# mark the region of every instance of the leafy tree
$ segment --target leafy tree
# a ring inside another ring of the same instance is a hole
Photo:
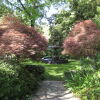
[[[24,22],[29,25],[34,26],[35,24],[35,22],[38,18],[43,16],[43,10],[45,3],[41,1],[43,0],[23,0],[23,3],[22,0],[18,0],[13,2],[13,3],[9,0],[5,0],[7,5],[11,6],[16,14],[18,16],[22,19],[23,19]]]
[[[86,21],[79,22],[75,24],[72,30],[69,34],[67,38],[65,39],[64,46],[65,50],[64,48],[65,52],[64,50],[65,55],[66,53],[76,56],[93,56],[98,52],[100,51],[100,29],[98,29],[95,23],[90,20],[84,20]]]
[[[23,55],[33,55],[37,53],[37,52],[39,53],[43,51],[43,49],[44,51],[47,45],[47,42],[45,38],[38,32],[37,31],[35,28],[29,27],[25,25],[19,20],[15,17],[10,16],[6,16],[6,18],[5,16],[1,24],[0,25],[0,35],[1,33],[0,38],[0,55],[7,55],[11,54],[20,55],[18,56]]]
[[[73,24],[76,20],[75,21],[75,16],[73,12],[69,11],[62,10],[59,14],[56,15],[55,24],[56,25],[61,25],[61,32],[64,37],[68,34],[71,29],[71,28]]]
[[[0,17],[1,17],[8,14],[12,14],[13,12],[11,9],[4,4],[2,3],[0,3]]]
[[[68,0],[70,3],[70,9],[75,13],[76,19],[77,20],[84,20],[89,19],[94,17],[97,12],[97,2],[94,0]]]
[[[81,58],[82,57],[90,57],[94,59],[95,60],[96,60],[96,56],[97,56],[99,52],[100,54],[100,29],[98,29],[95,23],[91,20],[84,20],[86,21],[79,22],[75,24],[72,30],[69,34],[67,38],[65,39],[63,47],[64,47],[64,51],[61,53],[65,54],[69,54],[69,55]]]

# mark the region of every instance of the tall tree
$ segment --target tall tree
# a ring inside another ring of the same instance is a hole
[[[21,17],[25,23],[30,25],[33,26],[34,26],[36,19],[39,19],[37,18],[42,17],[43,13],[43,10],[45,3],[41,1],[43,0],[22,0],[24,1],[20,0],[16,0],[13,2],[10,1],[12,0],[5,0],[6,2],[6,4],[10,5],[13,9],[17,16]]]

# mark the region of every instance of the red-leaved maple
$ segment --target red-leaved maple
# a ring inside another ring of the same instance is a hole
[[[23,24],[20,20],[15,17],[7,16],[5,16],[0,24],[0,55],[12,54],[19,55],[24,55],[22,54],[29,55],[33,55],[38,52],[40,52],[46,49],[47,45],[47,41],[46,40],[35,28],[31,27],[29,27]]]
[[[74,56],[80,57],[81,56],[93,56],[97,53],[100,52],[100,29],[98,29],[95,23],[91,20],[86,20],[84,21],[83,21],[76,23],[72,29],[72,30],[69,34],[68,36],[65,40],[63,44],[64,49],[62,53],[64,54],[68,54]]]

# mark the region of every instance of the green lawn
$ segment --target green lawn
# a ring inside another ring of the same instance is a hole
[[[72,70],[76,70],[80,69],[80,65],[79,61],[70,61],[66,64],[46,64],[42,62],[33,61],[29,60],[26,61],[22,63],[24,64],[28,64],[35,65],[39,65],[44,66],[46,71],[45,74],[45,78],[48,80],[64,80],[64,72]]]

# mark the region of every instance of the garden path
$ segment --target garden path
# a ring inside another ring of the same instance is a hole
[[[74,96],[72,92],[68,89],[66,90],[63,85],[64,82],[62,81],[43,81],[41,85],[39,90],[38,91],[34,96],[32,99],[33,100],[80,100],[80,99]]]

